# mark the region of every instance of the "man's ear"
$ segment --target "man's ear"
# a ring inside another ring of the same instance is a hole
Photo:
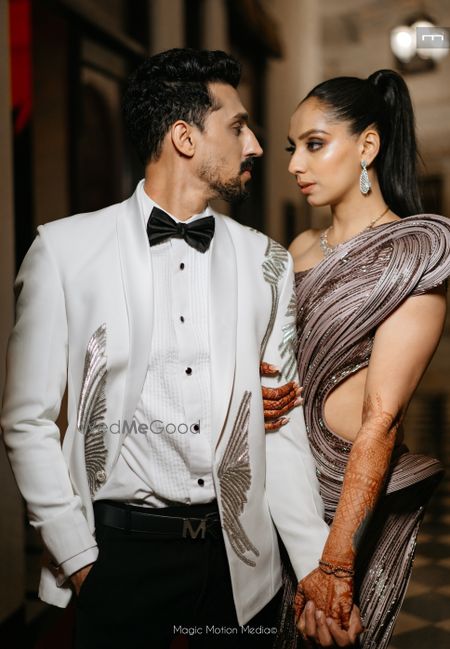
[[[177,120],[172,126],[170,130],[170,135],[173,146],[179,154],[190,158],[194,155],[195,149],[195,139],[193,136],[193,126],[182,120]]]

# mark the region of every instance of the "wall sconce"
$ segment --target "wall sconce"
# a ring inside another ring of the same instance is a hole
[[[439,27],[427,16],[422,14],[415,16],[405,23],[392,29],[390,36],[390,45],[399,67],[404,72],[418,72],[434,68],[436,63],[449,54],[449,32],[444,28]]]

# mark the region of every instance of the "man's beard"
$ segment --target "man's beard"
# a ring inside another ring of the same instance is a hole
[[[241,176],[244,171],[251,171],[254,161],[250,159],[243,162],[240,169],[239,175],[225,181],[220,178],[220,165],[206,165],[200,169],[200,177],[207,182],[212,194],[210,198],[219,198],[231,204],[239,204],[246,200],[250,194],[243,183]]]

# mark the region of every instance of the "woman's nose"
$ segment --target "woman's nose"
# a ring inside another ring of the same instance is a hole
[[[298,152],[294,152],[289,161],[288,170],[291,174],[295,176],[298,174],[305,172],[305,165],[303,160],[301,156]]]

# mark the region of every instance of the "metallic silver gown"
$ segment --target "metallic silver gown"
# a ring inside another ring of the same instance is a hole
[[[367,230],[337,248],[313,269],[296,273],[298,349],[298,364],[300,384],[304,386],[304,412],[308,436],[315,460],[328,524],[332,522],[340,494],[345,470],[352,444],[333,433],[326,425],[323,410],[327,397],[334,388],[352,374],[369,364],[376,328],[409,296],[424,294],[445,281],[450,274],[450,224],[446,218],[430,215],[417,215]],[[410,578],[417,535],[424,513],[424,509],[443,471],[438,460],[410,453],[405,445],[395,447],[386,485],[361,544],[357,559],[355,580],[356,596],[366,630],[360,639],[362,649],[384,649],[388,644]],[[278,647],[294,647],[296,642],[292,628],[292,599],[295,588],[294,580],[286,579],[285,603]]]

